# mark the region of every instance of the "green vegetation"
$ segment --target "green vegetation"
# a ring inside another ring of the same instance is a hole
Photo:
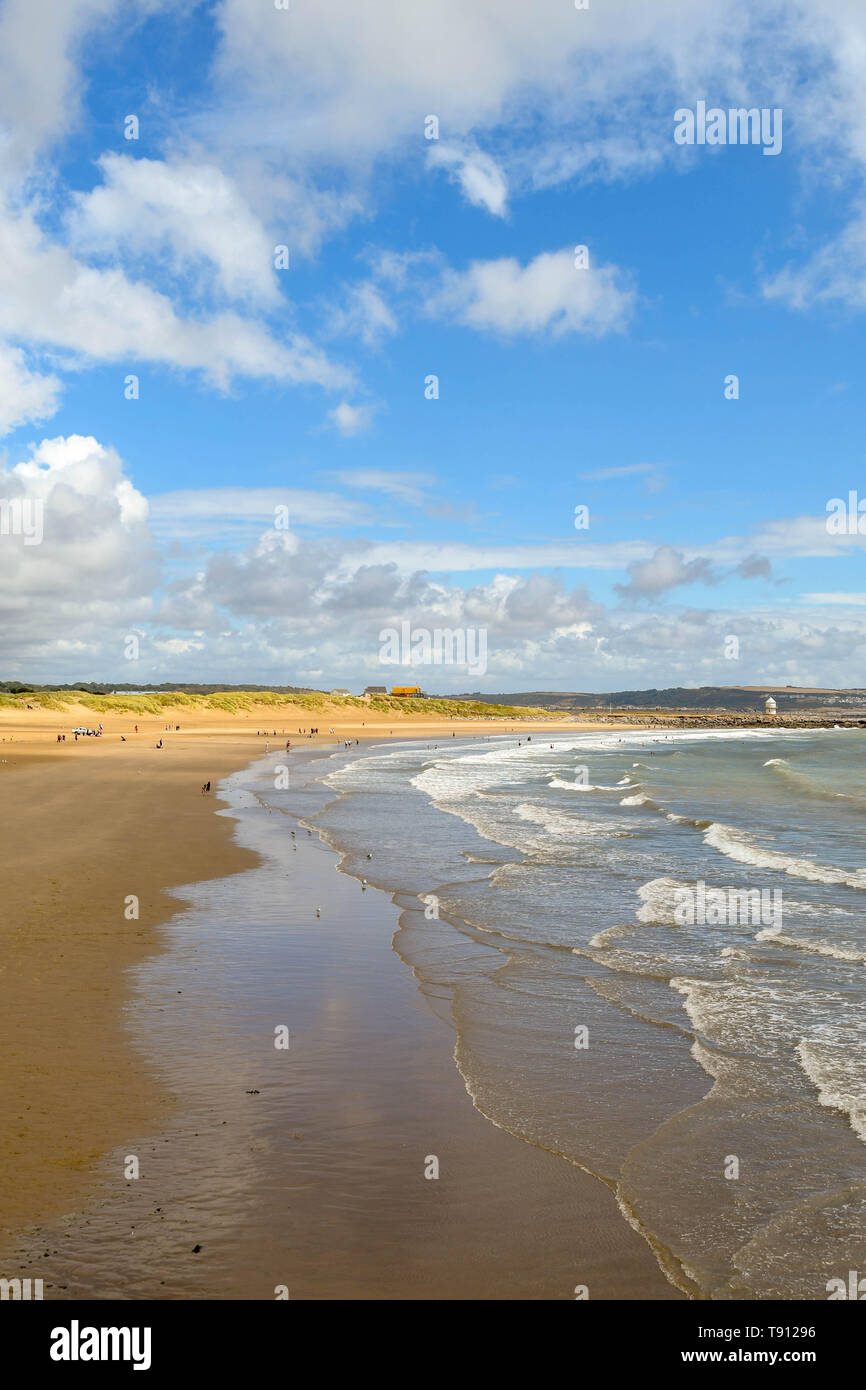
[[[145,694],[119,693],[94,693],[85,689],[39,690],[12,690],[0,688],[0,708],[34,708],[60,710],[71,705],[82,706],[96,713],[160,714],[168,709],[221,710],[231,714],[264,708],[310,712],[348,710],[422,714],[442,718],[567,718],[567,714],[529,706],[517,707],[464,699],[426,698],[331,696],[316,691],[289,693],[261,690],[239,690],[192,693],[180,690],[150,691]]]

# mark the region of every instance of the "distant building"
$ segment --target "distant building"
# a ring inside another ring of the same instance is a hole
[[[363,693],[363,697],[382,695],[387,695],[387,686],[367,686]]]
[[[765,715],[774,716],[777,711],[777,705],[775,700],[772,696],[768,696],[765,701],[764,706]]]
[[[331,690],[330,695],[333,697],[343,697],[350,696],[351,692],[347,689],[341,688]]]

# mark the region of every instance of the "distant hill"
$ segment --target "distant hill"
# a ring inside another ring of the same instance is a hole
[[[318,693],[307,687],[244,684],[234,685],[223,683],[205,684],[182,682],[154,684],[102,682],[81,682],[64,685],[44,685],[13,680],[0,682],[0,691],[12,694],[21,694],[45,692],[82,691],[92,695],[108,695],[114,693],[146,693],[185,692],[191,694],[202,694],[229,693],[238,691],[251,692],[271,692],[283,694],[301,694]]]
[[[617,709],[647,709],[720,710],[741,711],[758,709],[769,694],[775,698],[779,712],[813,709],[866,708],[866,689],[820,690],[768,685],[763,687],[715,687],[624,690],[601,693],[540,691],[490,694],[479,692],[454,697],[484,703],[499,703],[514,706],[531,705],[557,711]]]

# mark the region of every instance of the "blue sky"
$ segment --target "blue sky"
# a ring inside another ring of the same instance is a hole
[[[380,665],[381,631],[396,624],[486,630],[489,665],[481,678],[451,664],[420,675],[434,690],[603,689],[680,684],[862,684],[862,537],[827,534],[827,500],[866,488],[860,363],[866,293],[866,97],[856,54],[866,35],[866,13],[846,0],[827,7],[618,1],[580,12],[549,0],[530,8],[508,0],[417,6],[229,0],[213,5],[64,0],[39,18],[23,0],[5,0],[0,7],[0,421],[5,437],[0,498],[41,502],[44,536],[0,535],[2,678],[217,681],[356,686],[420,674]],[[677,146],[674,111],[708,106],[782,109],[782,152],[767,157],[759,145]],[[288,506],[290,530],[274,528],[274,507]],[[574,530],[576,505],[589,506],[589,529]],[[427,374],[439,376],[439,399],[424,399]],[[273,268],[278,245],[289,247],[290,269]],[[576,245],[589,247],[589,269],[574,268]],[[739,399],[724,398],[728,374],[739,377]],[[438,140],[423,137],[428,115],[439,118]],[[138,139],[123,138],[128,116],[138,119]],[[124,397],[129,374],[138,377],[138,399]]]

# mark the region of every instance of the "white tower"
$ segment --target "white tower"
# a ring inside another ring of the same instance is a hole
[[[777,705],[775,700],[772,696],[768,696],[765,701],[764,708],[765,714],[769,716],[774,716],[777,711]]]

